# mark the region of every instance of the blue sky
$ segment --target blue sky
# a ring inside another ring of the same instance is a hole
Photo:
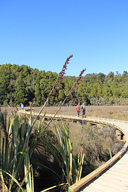
[[[122,74],[124,71],[128,71],[128,0],[0,0],[0,64],[4,64],[8,63],[20,65],[24,64],[29,66],[32,68],[36,68],[40,70],[50,71],[59,73],[61,70],[64,63],[69,55],[73,53],[73,58],[70,59],[70,63],[66,72],[66,75],[78,76],[82,69],[87,68],[84,74],[95,73],[102,73],[107,74],[111,71],[115,73],[117,71]]]

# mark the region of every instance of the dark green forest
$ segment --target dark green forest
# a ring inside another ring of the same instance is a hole
[[[43,71],[39,71],[37,68],[33,69],[25,65],[20,66],[13,64],[4,64],[0,66],[0,105],[5,107],[8,103],[11,106],[19,105],[22,101],[26,107],[32,102],[34,106],[38,106],[42,105],[45,101],[54,84],[54,83],[58,76],[59,75],[55,72],[48,71],[48,72]],[[77,102],[84,102],[88,105],[128,105],[128,72],[124,70],[123,74],[115,73],[111,72],[107,75],[102,73],[96,74],[89,74],[83,75],[79,84],[76,89],[72,91],[72,94],[68,98],[65,104],[68,105],[76,105]],[[72,76],[66,76],[57,84],[53,93],[50,97],[48,105],[59,105],[64,99],[75,82],[78,77]]]

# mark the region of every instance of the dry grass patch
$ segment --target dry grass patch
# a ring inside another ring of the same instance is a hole
[[[86,116],[90,116],[94,117],[105,118],[111,119],[126,120],[127,122],[128,118],[128,106],[86,106]],[[77,116],[76,107],[74,106],[63,106],[59,112],[58,114],[61,115],[70,115]],[[54,107],[54,106],[52,107],[45,107],[42,113],[47,112],[45,113],[54,114],[58,109],[58,107]],[[1,110],[4,111],[5,111],[5,109],[10,113],[12,108],[14,110],[13,106],[11,109],[7,107],[1,107]],[[33,107],[34,111],[38,113],[40,111],[41,107]]]
[[[81,125],[80,123],[75,123],[71,122],[69,125],[69,133],[73,148],[73,150],[76,154],[79,153],[81,146],[81,139],[82,135],[81,134],[82,130]]]

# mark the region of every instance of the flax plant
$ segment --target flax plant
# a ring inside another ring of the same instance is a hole
[[[32,112],[31,112],[28,123],[27,123],[26,119],[24,119],[24,123],[22,122],[18,113],[13,114],[13,118],[11,122],[9,118],[8,124],[7,121],[7,114],[5,113],[6,114],[1,113],[0,116],[1,130],[2,128],[4,135],[3,139],[0,137],[1,156],[0,154],[1,161],[1,169],[0,173],[3,183],[3,187],[4,185],[7,190],[8,191],[12,191],[17,188],[17,184],[20,185],[17,181],[21,176],[23,173],[23,180],[20,187],[24,184],[25,181],[26,185],[26,189],[28,192],[30,191],[34,191],[33,172],[30,163],[30,158],[33,152],[40,130],[38,129],[34,138],[32,142],[31,141],[32,145],[29,145],[30,138],[32,130],[34,126],[42,111],[48,102],[48,101],[58,82],[60,82],[64,75],[67,68],[67,64],[69,64],[69,63],[70,58],[74,55],[70,55],[67,59],[57,79],[54,84],[52,89],[48,96],[46,101],[42,107],[38,115],[34,120],[32,116]]]
[[[63,132],[62,132],[60,127],[58,126],[57,125],[55,134],[57,135],[58,141],[58,145],[55,145],[47,141],[46,142],[47,145],[54,157],[57,161],[62,170],[62,182],[64,182],[68,183],[68,187],[74,183],[81,179],[82,169],[84,158],[84,154],[78,154],[77,161],[75,159],[73,154],[73,150],[70,138],[67,130],[65,126],[63,124]]]
[[[5,187],[7,192],[8,191],[13,191],[22,189],[22,185],[25,184],[26,186],[26,191],[29,192],[34,192],[33,172],[32,168],[30,164],[30,158],[33,152],[36,141],[38,134],[35,134],[35,136],[30,144],[29,143],[30,141],[31,131],[33,123],[33,119],[32,114],[30,116],[28,121],[26,117],[25,117],[23,121],[16,111],[15,113],[12,120],[8,119],[8,124],[7,121],[7,114],[6,112],[4,113],[0,113],[0,117],[1,129],[4,135],[2,139],[0,136],[1,156],[1,172],[0,172],[3,184],[3,187]],[[22,179],[22,184],[21,182]]]

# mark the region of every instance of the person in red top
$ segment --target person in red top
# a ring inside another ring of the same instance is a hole
[[[79,117],[80,111],[80,104],[78,103],[76,107],[77,113],[78,118]]]

